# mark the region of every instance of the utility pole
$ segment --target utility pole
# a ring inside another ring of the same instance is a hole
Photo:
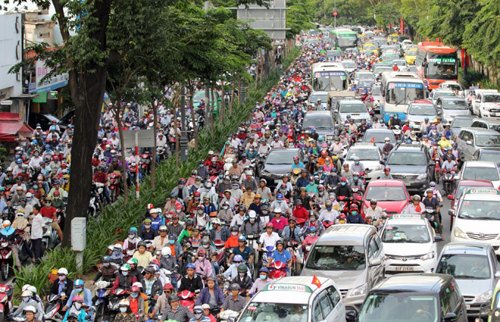
[[[186,107],[185,100],[185,96],[186,94],[184,85],[182,85],[181,96],[181,128],[180,149],[180,157],[181,161],[187,161],[188,157],[188,139],[186,131],[186,119],[185,115],[186,115],[185,111]]]
[[[337,11],[336,4],[336,0],[334,2],[334,27],[336,30],[336,25]]]

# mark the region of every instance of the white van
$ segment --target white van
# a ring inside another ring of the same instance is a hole
[[[236,321],[243,322],[249,321],[262,322],[309,322],[316,321],[339,322],[346,322],[346,316],[345,307],[340,293],[332,280],[327,278],[309,276],[311,277],[286,277],[278,279],[267,285],[250,300]]]

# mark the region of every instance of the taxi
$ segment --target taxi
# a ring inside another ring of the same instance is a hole
[[[500,191],[495,188],[469,188],[463,192],[455,206],[455,209],[449,209],[448,214],[454,217],[451,236],[451,242],[468,242],[473,241],[490,244],[495,251],[496,255],[500,255],[500,241],[499,237],[500,227]]]
[[[332,280],[324,277],[308,276],[298,276],[294,277],[285,277],[274,281],[264,287],[261,291],[254,295],[240,315],[237,321],[243,322],[250,321],[262,322],[267,321],[279,321],[302,322],[317,321],[342,322],[346,321],[346,312],[341,294]]]
[[[438,255],[437,250],[437,242],[442,240],[441,236],[436,235],[428,220],[423,216],[419,214],[395,214],[387,219],[380,233],[385,252],[385,257],[384,266],[386,275],[410,272],[414,272],[429,273],[433,271],[436,265]]]
[[[374,52],[376,56],[377,55],[378,57],[379,50],[378,52],[378,47],[374,44],[370,42],[369,43],[365,43],[362,48],[364,50],[370,50]]]
[[[417,56],[417,48],[411,48],[407,50],[404,57],[405,60],[408,65],[413,65],[415,64],[415,60]]]

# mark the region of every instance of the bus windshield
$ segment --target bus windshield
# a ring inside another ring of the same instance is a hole
[[[314,72],[313,91],[322,91],[343,90],[347,90],[348,86],[346,72],[342,71],[324,71],[320,72]]]
[[[457,58],[456,53],[448,54],[438,54],[429,52],[427,56],[427,60],[428,64],[427,69],[427,76],[429,77],[433,76],[438,77],[445,79],[456,79],[458,71],[457,70]]]
[[[424,99],[424,93],[423,84],[417,83],[389,83],[387,87],[386,98],[386,102],[390,104],[401,105],[407,105],[415,100],[419,100]]]
[[[353,47],[357,46],[357,39],[356,34],[352,33],[353,34],[348,33],[350,34],[339,34],[338,37],[338,46],[341,47],[346,47],[353,46]]]

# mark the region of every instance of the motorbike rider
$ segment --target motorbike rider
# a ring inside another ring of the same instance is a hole
[[[346,177],[342,177],[341,180],[340,185],[335,188],[335,195],[336,193],[337,197],[342,196],[347,197],[345,198],[349,200],[352,199],[353,194],[352,189],[348,183],[348,179],[347,181]]]
[[[319,235],[325,230],[325,228],[321,221],[317,220],[318,219],[318,215],[313,211],[311,211],[309,215],[309,220],[308,220],[304,223],[303,230],[304,231],[308,231],[311,227],[315,227],[318,232],[318,236]]]
[[[373,222],[378,222],[383,219],[385,219],[387,215],[386,215],[384,211],[381,207],[377,206],[377,202],[378,203],[376,199],[372,198],[370,201],[370,207],[366,208],[364,211],[365,215],[365,219],[369,219]]]
[[[8,220],[4,220],[2,224],[3,228],[0,232],[0,237],[4,240],[8,241],[9,243],[9,247],[11,250],[13,254],[15,262],[16,267],[17,271],[21,269],[21,262],[18,255],[18,248],[15,242],[17,238],[20,238],[16,231],[12,226],[10,221]]]
[[[339,213],[334,209],[333,208],[333,203],[330,199],[325,202],[325,209],[321,210],[318,220],[321,222],[330,221],[328,222],[336,223],[338,218]]]
[[[151,252],[147,251],[146,243],[145,242],[141,240],[137,245],[137,250],[132,257],[138,261],[137,266],[140,267],[145,268],[153,259]]]
[[[177,294],[170,295],[168,300],[169,306],[165,312],[164,311],[159,320],[159,322],[163,322],[167,320],[174,320],[182,322],[187,322],[194,317],[193,313],[187,308],[181,305],[180,304],[179,298]]]
[[[259,279],[256,280],[252,286],[250,290],[247,291],[247,296],[251,296],[256,293],[263,289],[267,284],[271,283],[271,280],[268,278],[269,274],[269,269],[266,267],[262,267],[259,271]]]
[[[142,280],[142,288],[145,292],[146,295],[150,298],[152,302],[153,307],[159,297],[162,293],[162,289],[163,289],[161,280],[155,277],[155,269],[151,266],[147,266],[144,270],[144,277]],[[131,288],[131,292],[135,292],[132,290]]]
[[[194,223],[193,219],[189,218],[190,219],[187,219],[185,223],[186,227],[184,228],[179,236],[177,241],[180,243],[182,243],[184,239],[184,238],[189,239],[192,235],[194,227]]]
[[[392,174],[390,172],[391,169],[389,167],[385,167],[383,172],[380,176],[379,179],[393,179]]]
[[[131,269],[129,264],[123,264],[120,269],[120,273],[115,280],[111,290],[112,294],[118,288],[129,290],[132,286],[133,283],[137,282],[137,280],[136,276],[132,276],[130,275],[130,271]]]
[[[283,229],[287,226],[288,226],[288,222],[286,218],[281,216],[282,212],[281,208],[278,207],[274,209],[274,218],[269,222],[272,224],[275,231],[282,232]]]
[[[438,233],[443,238],[441,221],[440,214],[440,203],[438,199],[434,196],[434,193],[432,189],[427,189],[426,192],[426,196],[422,202],[423,203],[425,207],[429,207],[435,210],[435,214],[434,219],[437,223],[438,225],[436,228],[436,233]]]
[[[211,308],[218,311],[218,308],[224,303],[225,299],[222,289],[216,286],[216,281],[215,277],[211,276],[207,278],[207,286],[201,290],[196,302],[195,311],[197,306],[204,304],[209,304]]]
[[[237,268],[238,275],[230,282],[239,284],[242,291],[242,294],[247,294],[247,291],[251,288],[253,284],[249,269],[248,269],[247,265],[243,264],[239,264]]]
[[[57,222],[57,209],[51,205],[51,200],[50,198],[46,198],[45,205],[41,208],[40,212],[43,217],[48,218],[52,220],[53,221],[48,224],[55,230],[56,230],[61,241],[62,241],[63,236],[62,231]]]
[[[208,259],[207,258],[207,252],[203,249],[198,249],[197,254],[197,258],[194,263],[194,264],[196,268],[196,273],[200,275],[202,278],[206,278],[210,276],[213,276],[212,265]]]
[[[293,217],[291,217],[288,222],[289,222],[289,225],[284,228],[282,234],[285,241],[295,241],[300,244],[302,241],[302,230],[297,225],[297,218]]]
[[[186,265],[186,270],[187,274],[181,278],[180,285],[178,291],[178,292],[182,292],[183,290],[187,290],[194,293],[195,292],[202,289],[203,287],[203,283],[202,278],[198,275],[196,273],[196,268],[195,264],[191,263],[190,263]]]
[[[84,287],[84,283],[83,280],[79,279],[74,282],[74,287],[66,303],[64,308],[63,306],[63,311],[65,311],[72,307],[74,301],[79,298],[90,308],[92,308],[92,296],[91,291],[87,288]],[[92,309],[88,312],[92,317]]]
[[[247,241],[245,236],[240,235],[238,238],[238,243],[239,243],[238,247],[234,247],[230,256],[229,261],[229,262],[233,261],[238,262],[234,258],[238,257],[236,256],[241,256],[241,261],[244,261],[244,263],[252,263],[254,260],[254,253],[253,255],[254,250],[248,246],[247,245]]]
[[[317,233],[317,228],[313,226],[314,227],[310,227],[306,232],[307,232],[307,235],[304,240],[303,245],[305,246],[309,245],[313,245],[315,241],[319,238],[319,235]]]
[[[41,322],[41,320],[36,318],[36,314],[38,313],[38,309],[34,306],[29,305],[24,308],[23,311],[24,314],[27,322]]]
[[[359,211],[359,208],[357,204],[351,204],[347,218],[347,223],[356,224],[364,224],[364,221]]]
[[[239,284],[235,283],[234,283],[230,285],[231,295],[226,297],[224,303],[221,308],[221,312],[225,311],[226,310],[231,310],[236,312],[240,312],[241,311],[245,308],[246,304],[247,303],[245,298],[240,295],[239,295],[241,288]],[[220,313],[216,316],[220,317]]]
[[[152,227],[152,223],[151,219],[148,218],[143,221],[143,225],[140,232],[139,237],[143,240],[154,240],[154,239],[158,234],[158,232],[154,229]]]
[[[231,256],[232,261],[230,260],[232,263],[223,274],[223,276],[227,279],[231,280],[235,279],[238,275],[238,268],[240,264],[246,265],[245,263],[249,260],[245,261],[244,259],[241,255],[237,254],[238,255]],[[250,272],[246,272],[250,278],[251,276]]]
[[[169,234],[174,234],[177,236],[179,236],[182,232],[184,228],[184,226],[183,225],[179,223],[179,215],[177,214],[173,214],[172,217],[167,226],[167,230]]]
[[[93,285],[99,280],[101,279],[105,281],[113,283],[119,273],[117,265],[113,263],[111,263],[111,258],[108,256],[104,256],[100,265],[97,273],[94,278],[90,283]]]
[[[422,214],[425,210],[425,206],[421,201],[421,197],[418,195],[414,195],[412,198],[412,202],[407,205],[403,210],[403,213],[412,214],[417,213]]]
[[[261,252],[263,247],[265,248],[269,246],[273,247],[274,248],[276,247],[276,243],[279,239],[280,241],[280,236],[275,232],[273,231],[274,227],[272,223],[267,223],[266,226],[266,232],[260,235],[258,251]]]
[[[133,227],[131,227],[128,232],[128,235],[126,239],[124,240],[123,247],[124,250],[136,250],[137,248],[138,242],[139,244],[140,239],[141,238],[137,237],[137,228]]]
[[[10,314],[10,316],[18,316],[22,314],[25,308],[32,307],[36,308],[36,317],[39,321],[43,319],[43,314],[44,312],[42,306],[33,298],[33,294],[31,291],[27,290],[22,292],[21,297],[22,295],[22,301],[19,305],[17,309]]]
[[[290,276],[290,268],[292,264],[292,257],[290,253],[287,249],[285,249],[283,240],[279,239],[276,243],[276,248],[269,259],[268,264],[267,262],[267,267],[270,267],[273,262],[275,262],[279,261],[286,264],[286,268],[285,269],[287,273],[288,276]]]
[[[68,272],[66,268],[59,268],[57,272],[58,278],[52,284],[49,295],[58,295],[63,303],[67,303],[66,302],[73,290],[74,282],[68,278]],[[61,310],[64,311],[66,310]]]
[[[163,294],[159,296],[159,297],[154,308],[149,314],[149,318],[151,318],[155,317],[157,313],[164,312],[167,308],[171,307],[170,306],[168,302],[168,297],[173,293],[174,289],[173,285],[170,283],[165,283],[163,286]]]
[[[384,142],[385,140],[385,143],[382,149],[384,155],[388,156],[390,152],[391,152],[394,147],[391,143],[389,137],[385,137]]]

